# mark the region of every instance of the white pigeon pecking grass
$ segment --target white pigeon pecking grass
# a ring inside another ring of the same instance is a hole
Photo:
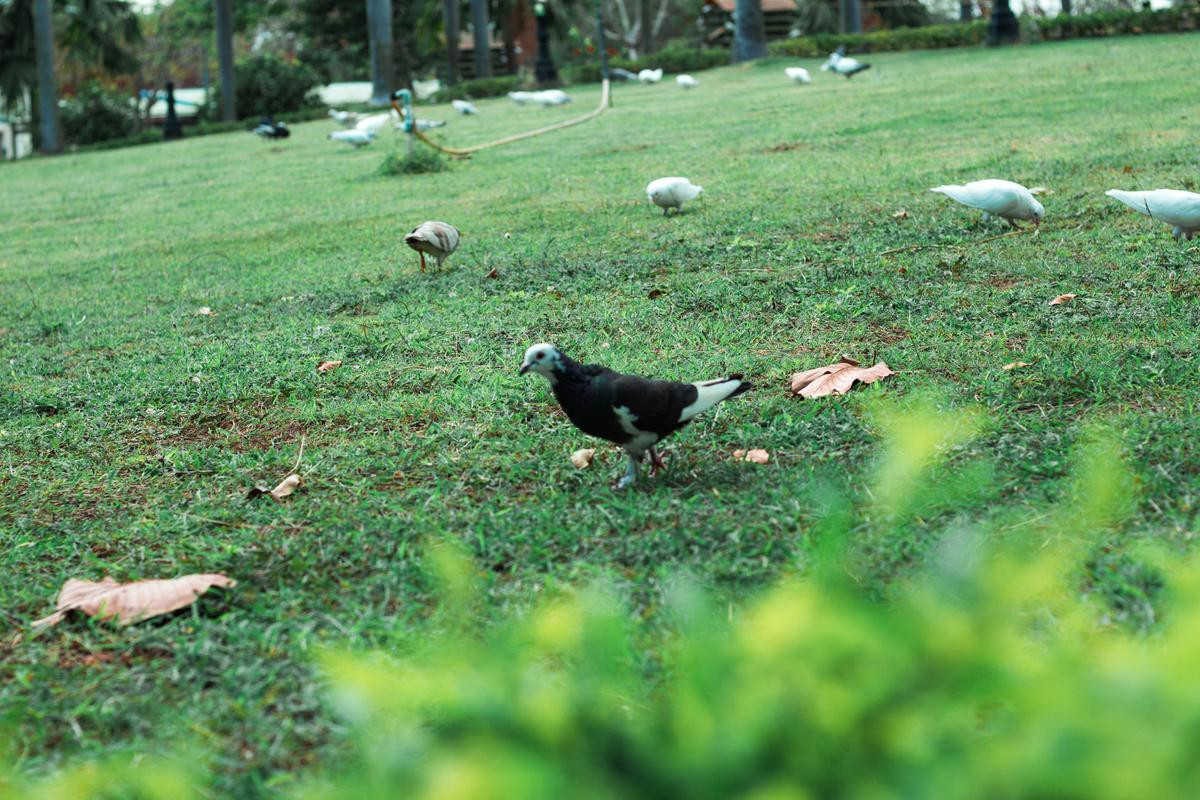
[[[930,188],[932,192],[943,194],[964,205],[983,211],[985,222],[992,216],[1003,217],[1014,229],[1020,229],[1015,220],[1032,221],[1036,227],[1044,217],[1044,207],[1025,186],[1006,180],[986,179],[962,185],[946,185]]]
[[[329,117],[334,121],[348,128],[355,127],[361,116],[358,112],[330,109],[328,113]]]
[[[356,149],[366,146],[372,143],[376,137],[375,132],[369,130],[351,129],[347,130],[334,131],[328,134],[329,139],[352,145]]]
[[[786,76],[794,83],[799,85],[810,84],[812,79],[808,70],[802,67],[786,67],[784,71]]]
[[[650,69],[643,69],[639,71],[638,76],[639,81],[646,84],[657,83],[663,78],[663,72],[662,68],[652,70]]]
[[[701,186],[693,184],[685,177],[666,177],[651,181],[646,188],[647,197],[653,204],[663,209],[665,217],[673,207],[679,213],[684,202],[694,200],[702,194],[703,190]]]
[[[433,256],[439,269],[445,260],[456,250],[459,243],[460,233],[457,228],[444,222],[436,221],[426,221],[415,228],[405,236],[404,243],[420,254],[421,272],[424,273],[426,268],[425,254]]]
[[[693,76],[685,74],[681,74],[676,77],[676,82],[679,87],[686,90],[699,87],[699,82]]]
[[[866,64],[845,56],[845,47],[842,46],[828,57],[827,61],[820,67],[822,71],[833,71],[849,79],[860,72],[870,69],[870,64]]]
[[[1172,233],[1177,240],[1182,238],[1190,241],[1200,230],[1200,194],[1181,190],[1161,189],[1146,191],[1127,191],[1114,189],[1106,191],[1106,195],[1154,219],[1172,226]]]
[[[478,110],[473,104],[468,101],[459,99],[455,99],[451,101],[452,108],[463,115],[474,115],[478,114]]]

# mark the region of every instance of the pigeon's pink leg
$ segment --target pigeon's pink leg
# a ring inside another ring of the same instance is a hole
[[[419,253],[421,266],[420,270],[423,274],[426,270],[425,256],[423,251],[418,251]]]
[[[659,469],[665,469],[665,462],[654,447],[650,447],[649,452],[652,466],[648,473],[649,477],[655,477]]]

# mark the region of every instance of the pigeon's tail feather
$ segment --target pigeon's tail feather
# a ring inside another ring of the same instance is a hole
[[[1105,192],[1105,194],[1119,201],[1133,209],[1149,216],[1153,216],[1150,211],[1145,197],[1145,193],[1139,192],[1132,192],[1113,189]]]
[[[965,186],[957,185],[943,185],[929,189],[931,192],[940,193],[957,201],[966,205],[974,205],[974,200],[971,193]]]
[[[741,375],[733,375],[726,379],[692,384],[697,389],[697,398],[680,413],[680,422],[686,422],[710,409],[719,403],[725,400],[747,391],[752,388],[751,384],[743,380]]]
[[[859,65],[850,70],[846,72],[847,77],[849,77],[866,70],[870,69],[871,64],[859,64]]]

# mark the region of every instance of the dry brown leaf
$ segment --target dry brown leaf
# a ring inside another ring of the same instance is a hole
[[[233,587],[237,582],[222,574],[193,574],[170,579],[144,580],[121,585],[109,576],[98,582],[75,579],[68,579],[60,591],[54,613],[31,624],[35,627],[52,626],[61,621],[68,612],[76,610],[104,621],[114,620],[121,626],[158,616],[190,605],[202,594],[212,587]]]
[[[210,307],[205,306],[198,309],[194,312],[195,315],[200,316],[216,316],[216,313],[212,311]]]
[[[300,476],[296,473],[292,473],[286,477],[273,489],[269,493],[276,501],[281,500],[293,493],[300,483]]]
[[[894,219],[905,219],[909,217],[909,212],[905,209],[901,209],[890,215]]]
[[[768,464],[770,457],[768,451],[761,449],[756,449],[744,450],[740,449],[734,451],[733,455],[736,460],[750,462],[760,464]]]
[[[589,448],[580,449],[572,453],[570,457],[571,463],[578,469],[586,469],[592,464],[595,454],[595,449]]]
[[[647,295],[647,299],[653,300],[664,295],[666,291],[656,288],[649,291]]]
[[[500,275],[498,268],[492,268],[485,276],[485,278],[490,279],[498,279]]]
[[[794,397],[798,395],[810,399],[824,396],[845,394],[858,382],[869,384],[895,374],[884,362],[880,362],[871,367],[864,368],[851,359],[843,358],[842,362],[793,374],[791,381],[791,391]]]
[[[1031,366],[1031,364],[1026,362],[1021,361],[1017,361],[1006,364],[1002,368],[1003,370],[1010,371],[1015,369],[1020,368]]]
[[[1049,302],[1049,305],[1061,305],[1074,299],[1078,296],[1073,293],[1065,293],[1056,297]]]
[[[1125,165],[1122,169],[1122,174],[1133,174],[1133,169],[1131,165]]]
[[[1037,186],[1039,187],[1034,187],[1029,190],[1031,194],[1036,195],[1050,195],[1054,193],[1052,189],[1042,186]]]
[[[343,362],[342,360],[331,360],[327,361],[322,361],[317,365],[316,370],[319,373],[324,373],[332,371],[342,366]]]

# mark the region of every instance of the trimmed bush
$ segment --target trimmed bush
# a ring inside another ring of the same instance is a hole
[[[321,82],[318,74],[310,66],[297,62],[287,62],[272,56],[251,58],[236,65],[235,73],[236,96],[235,103],[238,119],[257,118],[263,116],[277,117],[286,112],[294,112],[317,104],[314,90]]]
[[[643,69],[661,68],[669,74],[697,71],[730,64],[731,58],[730,52],[725,49],[692,47],[672,45],[654,54],[633,60],[617,58],[609,61],[610,68],[623,68],[635,73]],[[598,82],[601,78],[601,69],[599,63],[588,63],[569,66],[563,70],[570,83],[581,83]]]
[[[138,122],[137,113],[131,97],[124,93],[106,90],[98,83],[93,81],[84,84],[74,96],[60,102],[60,112],[64,141],[73,146],[89,145],[130,136],[135,130]]]
[[[443,87],[430,98],[430,102],[439,103],[446,103],[456,99],[467,99],[500,96],[521,88],[521,79],[514,75],[488,77],[463,81],[452,86]]]

